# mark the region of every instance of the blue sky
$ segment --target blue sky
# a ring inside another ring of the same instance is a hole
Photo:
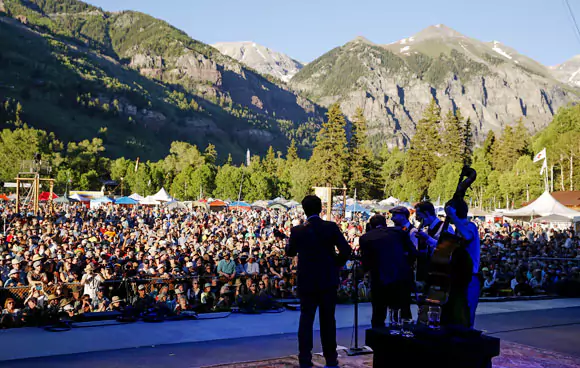
[[[165,20],[188,33],[192,38],[208,43],[224,41],[254,41],[302,61],[309,62],[331,49],[347,42],[357,36],[363,36],[376,43],[389,43],[412,35],[430,25],[442,23],[468,36],[485,41],[497,40],[546,65],[558,64],[580,53],[580,42],[574,33],[572,23],[562,0],[408,0],[395,2],[386,0],[219,0],[89,0],[88,2],[109,11],[126,10],[137,10]],[[580,23],[580,0],[569,0],[576,17]]]

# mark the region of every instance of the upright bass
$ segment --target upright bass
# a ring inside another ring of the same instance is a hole
[[[427,279],[427,289],[425,301],[429,305],[440,305],[443,309],[442,324],[455,324],[460,325],[465,323],[465,317],[469,315],[466,302],[466,295],[467,287],[472,277],[472,261],[465,248],[464,240],[460,237],[447,231],[450,221],[448,216],[443,225],[443,230],[438,240],[438,244],[431,257]],[[463,201],[467,190],[476,179],[477,174],[475,170],[468,166],[464,166],[462,170],[457,188],[451,200],[445,206],[452,205],[456,201]]]

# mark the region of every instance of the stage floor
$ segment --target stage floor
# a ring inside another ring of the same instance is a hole
[[[296,333],[282,333],[274,335],[245,337],[239,338],[123,349],[7,361],[0,362],[2,367],[76,367],[90,368],[105,367],[111,368],[120,367],[204,367],[211,366],[236,367],[296,367],[296,358],[292,356],[297,351]],[[493,313],[478,315],[476,325],[487,333],[502,339],[502,355],[494,360],[494,367],[512,367],[557,368],[580,367],[580,345],[577,340],[580,335],[580,307],[576,307],[512,311],[507,313]],[[370,367],[371,356],[352,358],[346,357],[341,359],[341,367]],[[337,334],[339,346],[348,347],[352,344],[353,328],[339,328]],[[41,332],[50,336],[54,342],[62,342],[66,348],[68,332],[60,333]],[[11,339],[11,344],[17,344],[32,350],[38,349],[32,342],[19,336],[17,340]],[[122,326],[102,328],[114,339]],[[93,344],[98,344],[108,336],[102,333],[96,333]],[[251,330],[255,328],[251,323],[245,326],[236,325],[230,328],[238,329],[242,327]],[[148,325],[151,334],[164,324]],[[9,335],[3,333],[0,339],[0,343],[5,350],[7,344],[2,344]],[[318,336],[315,340],[315,351],[321,351]],[[359,335],[364,343],[364,326],[359,329]],[[249,320],[231,319],[230,323],[250,322]],[[207,321],[203,328],[219,327]],[[172,322],[172,329],[178,329],[180,322]],[[191,329],[191,324],[181,324],[183,329]],[[323,360],[317,357],[317,364],[323,367]],[[199,335],[209,332],[198,330]],[[222,335],[227,336],[229,331],[225,330]],[[219,328],[225,328],[220,322]],[[245,364],[232,362],[250,362]],[[258,319],[262,316],[251,316]],[[297,312],[293,318],[297,318]]]

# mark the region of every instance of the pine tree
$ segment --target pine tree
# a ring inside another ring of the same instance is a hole
[[[450,109],[445,116],[443,122],[443,127],[444,129],[441,135],[441,156],[445,164],[446,163],[457,163],[462,161],[463,151],[464,146],[463,141],[461,114],[459,110],[455,113]]]
[[[373,159],[373,155],[368,146],[366,128],[366,121],[361,108],[357,108],[355,114],[352,125],[352,134],[349,146],[349,155],[350,159],[349,166],[349,188],[352,196],[356,189],[357,197],[368,199],[378,194],[380,186],[379,172],[378,168]]]
[[[317,136],[313,153],[310,159],[310,163],[313,183],[316,185],[324,186],[328,184],[335,185],[342,185],[345,183],[347,174],[347,162],[348,158],[347,143],[345,128],[346,122],[338,103],[331,105],[327,113],[327,121],[323,123],[322,127]]]
[[[422,118],[418,122],[415,136],[411,139],[411,145],[408,153],[403,175],[407,181],[412,181],[418,193],[406,193],[411,196],[418,200],[422,199],[427,193],[429,185],[435,176],[440,165],[440,160],[435,149],[440,143],[438,128],[441,119],[440,114],[440,109],[433,99],[425,111]]]
[[[469,116],[462,125],[462,143],[461,162],[465,165],[469,165],[472,163],[473,149],[474,143],[473,139],[473,135],[472,124]],[[459,108],[457,111],[459,112]]]
[[[276,175],[277,169],[276,159],[274,151],[272,146],[270,146],[268,150],[265,158],[262,163],[263,163],[263,167],[262,165],[261,171],[265,171],[268,175],[272,177]]]
[[[501,138],[493,146],[492,156],[493,168],[502,171],[507,171],[511,170],[521,155],[529,155],[529,133],[521,131],[523,125],[518,127],[519,123],[515,128],[509,125],[504,128]]]
[[[490,130],[487,135],[483,144],[483,149],[484,155],[487,159],[491,161],[491,157],[493,153],[494,145],[496,144],[496,140],[495,133],[491,130]]]
[[[204,155],[205,163],[212,166],[216,164],[217,156],[217,152],[215,146],[212,144],[210,142],[204,151]]]
[[[298,160],[298,155],[296,145],[296,143],[294,139],[292,139],[290,145],[287,150],[286,159],[287,161],[291,162],[296,160],[297,158]]]

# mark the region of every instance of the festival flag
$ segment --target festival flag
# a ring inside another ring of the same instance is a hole
[[[138,171],[139,161],[139,156],[136,160],[135,168],[134,171],[136,172]]]
[[[542,175],[545,170],[547,175],[547,160],[544,159],[544,160],[543,164],[541,168],[540,175]]]
[[[534,163],[546,158],[546,148],[542,148],[544,149],[537,154],[536,154],[533,160]]]

